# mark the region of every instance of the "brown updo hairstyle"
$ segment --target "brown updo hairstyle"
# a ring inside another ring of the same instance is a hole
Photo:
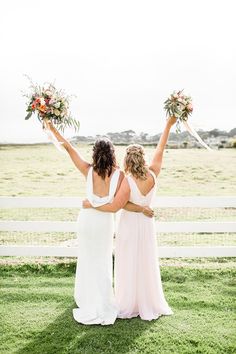
[[[133,144],[128,146],[126,150],[126,154],[124,160],[124,169],[126,173],[130,173],[131,174],[135,177],[139,179],[146,180],[147,178],[148,168],[146,164],[145,158],[145,154],[144,149],[141,145],[137,144]]]
[[[113,145],[111,141],[107,138],[101,138],[103,139],[98,139],[95,143],[93,147],[93,156],[92,154],[93,163],[92,163],[94,171],[96,171],[99,176],[104,180],[107,175],[108,177],[111,175],[113,167],[116,167],[116,163],[115,150]]]

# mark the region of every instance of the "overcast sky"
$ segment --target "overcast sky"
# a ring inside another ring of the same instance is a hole
[[[25,110],[25,100],[21,95],[21,90],[27,90],[28,83],[23,74],[28,74],[35,81],[41,84],[46,81],[56,81],[56,86],[76,95],[71,106],[72,113],[81,123],[80,135],[103,134],[110,131],[117,131],[132,129],[138,132],[144,131],[154,135],[162,130],[165,119],[162,102],[175,89],[183,89],[193,97],[195,109],[191,121],[196,128],[209,129],[216,127],[227,130],[236,126],[235,115],[236,73],[235,0],[164,0],[160,1],[138,0],[62,0],[55,1],[43,0],[36,2],[29,0],[6,0],[0,2],[0,36],[1,50],[0,83],[1,87],[0,102],[0,118],[1,122],[0,141],[31,142],[43,141],[45,137],[36,118],[24,122]],[[72,131],[67,131],[67,136],[73,135]]]

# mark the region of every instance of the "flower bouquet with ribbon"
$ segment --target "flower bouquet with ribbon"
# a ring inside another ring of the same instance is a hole
[[[183,124],[188,132],[194,137],[195,137],[202,146],[209,150],[211,150],[208,146],[201,138],[195,130],[189,123],[188,121],[188,117],[192,114],[193,111],[192,98],[183,94],[183,90],[179,91],[174,91],[168,98],[164,103],[164,108],[168,117],[170,116],[174,116],[177,118],[176,127],[176,132],[180,132],[181,123],[182,124]]]
[[[64,151],[61,146],[61,144],[47,127],[46,121],[51,121],[57,128],[59,130],[63,132],[66,127],[71,127],[75,129],[75,131],[79,130],[79,121],[75,120],[71,115],[69,108],[69,103],[72,96],[66,95],[64,91],[56,89],[54,85],[50,83],[43,86],[38,85],[33,83],[29,77],[30,83],[30,93],[23,94],[27,99],[27,106],[26,110],[27,114],[25,118],[27,121],[35,113],[42,124],[43,128],[49,139],[60,151]]]

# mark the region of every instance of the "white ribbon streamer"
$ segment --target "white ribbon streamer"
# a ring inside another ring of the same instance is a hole
[[[184,121],[183,122],[183,123],[186,129],[191,135],[197,139],[199,143],[209,151],[213,151],[201,138],[195,130],[188,122]]]
[[[63,145],[63,142],[59,142],[55,136],[51,131],[51,130],[48,129],[46,124],[47,123],[43,122],[43,130],[47,136],[50,142],[52,142],[57,149],[57,151],[58,149],[61,153],[66,154],[65,150],[62,145]]]

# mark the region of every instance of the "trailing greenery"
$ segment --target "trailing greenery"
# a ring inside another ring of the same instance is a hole
[[[235,269],[213,270],[206,269],[172,268],[162,267],[162,276],[165,293],[168,300],[174,311],[174,316],[162,317],[155,321],[143,321],[138,318],[127,320],[117,320],[113,326],[86,326],[76,323],[72,317],[72,311],[74,307],[73,292],[75,263],[70,264],[44,265],[3,266],[0,268],[1,284],[1,299],[0,310],[3,333],[0,348],[1,354],[67,354],[104,354],[165,353],[185,354],[200,353],[214,354],[221,353],[234,353],[234,341],[235,325],[233,312],[235,307]]]

